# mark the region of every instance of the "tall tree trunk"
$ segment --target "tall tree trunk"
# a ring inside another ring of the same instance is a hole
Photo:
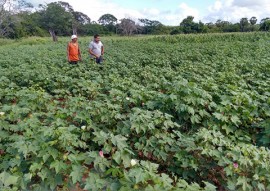
[[[76,35],[77,35],[77,28],[73,28],[73,34]]]
[[[54,30],[50,29],[49,32],[54,42],[58,41],[57,37]]]
[[[77,35],[77,27],[74,23],[72,27],[73,33],[73,35]]]

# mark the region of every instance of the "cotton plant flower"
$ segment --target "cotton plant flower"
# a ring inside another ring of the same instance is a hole
[[[234,162],[233,165],[234,168],[238,168],[239,166],[237,162]]]
[[[103,158],[104,158],[104,154],[102,150],[100,151],[99,152],[99,156]]]
[[[133,159],[132,158],[130,162],[131,166],[135,166],[137,164],[137,160]]]
[[[6,112],[0,112],[0,116],[3,116],[5,113]]]
[[[129,101],[131,99],[129,97],[125,97],[127,98],[125,99]]]
[[[81,129],[84,130],[86,129],[86,126],[81,126]]]

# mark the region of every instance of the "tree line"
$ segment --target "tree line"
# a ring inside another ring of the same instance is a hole
[[[87,35],[92,35],[97,33],[107,35],[112,35],[117,34],[122,35],[145,34],[172,34],[170,35],[185,33],[183,34],[196,33],[236,32],[263,31],[270,31],[270,18],[264,18],[259,23],[256,17],[246,18],[241,18],[238,23],[233,23],[226,21],[218,20],[214,23],[195,22],[193,16],[189,16],[181,21],[178,26],[167,26],[158,21],[145,18],[139,18],[137,22],[130,18],[123,18],[119,20],[113,15],[108,13],[101,16],[97,21],[93,21],[85,14],[81,12],[75,11],[69,3],[61,1],[49,3],[44,5],[40,4],[38,8],[34,8],[33,5],[23,0],[0,0],[0,37],[13,38],[19,38],[29,36],[46,36],[51,35],[54,41],[56,41],[58,36],[65,36],[73,34],[78,34],[82,36]]]

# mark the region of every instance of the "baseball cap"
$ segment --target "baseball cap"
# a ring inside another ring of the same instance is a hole
[[[73,35],[72,34],[71,39],[73,39],[77,38],[77,35]]]

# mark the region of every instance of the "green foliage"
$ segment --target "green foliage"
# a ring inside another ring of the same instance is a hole
[[[42,23],[41,26],[47,30],[49,30],[54,31],[56,34],[61,35],[65,35],[69,34],[68,31],[71,30],[72,26],[71,27],[73,17],[72,13],[66,10],[61,3],[57,2],[52,2],[54,3],[49,3],[48,5],[44,6],[42,10],[39,11],[40,16],[41,14],[39,22]]]
[[[270,190],[270,153],[269,149],[270,83],[269,50],[269,34],[263,33],[236,34],[186,35],[128,38],[104,38],[103,42],[106,46],[106,59],[102,67],[89,63],[87,49],[82,49],[83,62],[76,65],[67,65],[65,58],[66,38],[60,38],[58,43],[53,43],[45,38],[33,38],[14,41],[8,45],[0,46],[1,55],[0,70],[0,190],[67,190],[75,187],[88,190]],[[89,38],[80,38],[81,47],[87,47]]]
[[[260,23],[260,30],[263,31],[269,31],[270,27],[270,20],[267,16],[267,18],[262,19]]]
[[[82,27],[82,31],[86,34],[92,36],[96,34],[102,34],[106,35],[110,33],[109,32],[105,26],[93,23],[89,24],[87,24]]]

